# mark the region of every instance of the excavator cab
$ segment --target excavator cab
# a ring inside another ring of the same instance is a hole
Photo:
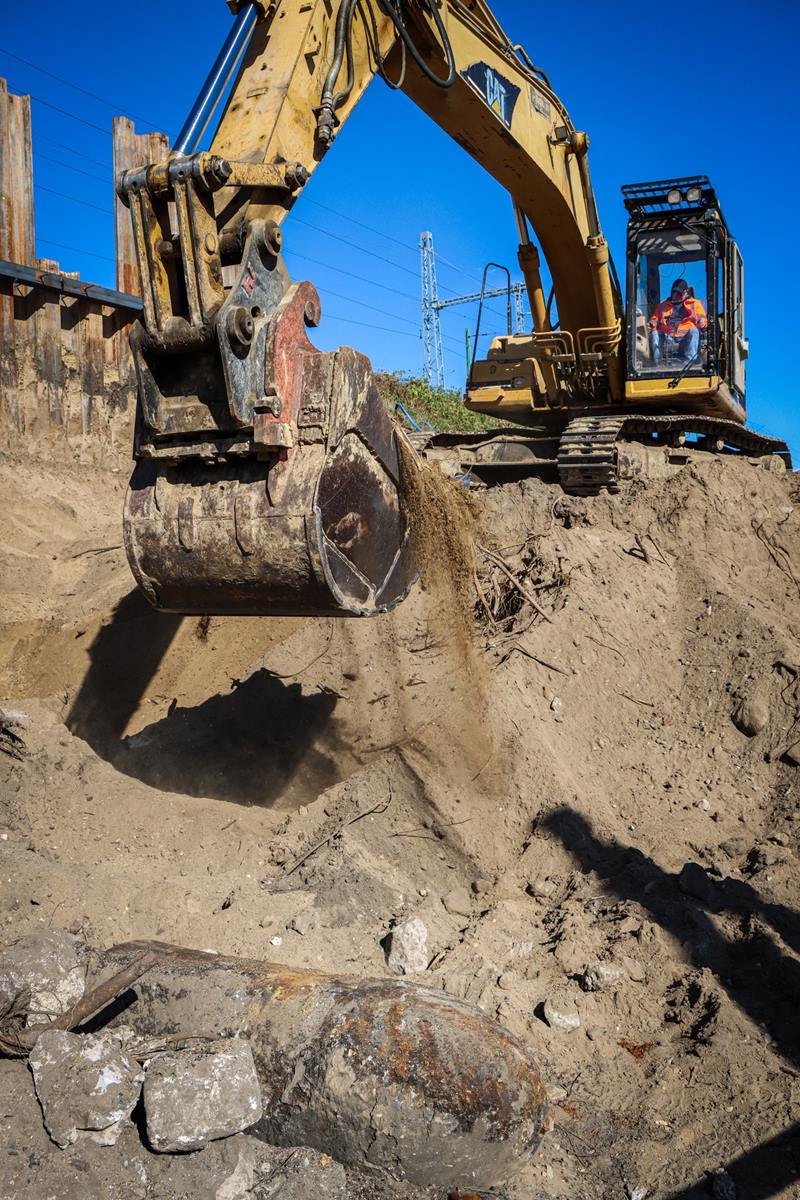
[[[745,363],[749,349],[744,334],[743,267],[739,251],[729,232],[713,188],[705,175],[623,186],[622,191],[629,219],[627,250],[627,366],[626,399],[640,405],[665,403],[676,410],[726,417],[743,423],[745,419]]]

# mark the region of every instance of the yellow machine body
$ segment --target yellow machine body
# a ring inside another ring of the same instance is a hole
[[[130,210],[142,283],[143,317],[130,336],[140,389],[134,471],[126,503],[124,538],[133,572],[151,603],[167,610],[206,613],[334,613],[367,615],[389,609],[407,594],[415,570],[403,504],[403,466],[394,429],[365,358],[353,350],[319,353],[305,332],[323,319],[319,299],[311,283],[290,281],[281,256],[283,220],[376,73],[402,90],[507,190],[513,204],[533,329],[495,339],[485,359],[472,363],[465,405],[560,439],[557,454],[563,484],[575,490],[595,490],[614,478],[614,439],[630,427],[633,410],[641,437],[647,412],[690,415],[698,433],[711,434],[709,419],[722,419],[728,446],[738,445],[730,430],[744,422],[744,342],[741,262],[709,187],[655,185],[623,188],[630,214],[627,313],[599,221],[588,165],[588,136],[575,128],[544,72],[510,41],[483,0],[228,0],[236,18],[228,40],[168,160],[122,174],[116,189]],[[649,312],[682,242],[669,220],[675,207],[699,226],[687,245],[696,265],[723,255],[725,296],[715,307],[700,359],[676,368],[648,328]],[[236,76],[210,149],[198,151],[204,130],[233,70]],[[542,258],[548,268],[557,317],[544,295]]]

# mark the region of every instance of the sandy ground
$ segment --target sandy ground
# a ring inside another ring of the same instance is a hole
[[[800,741],[800,508],[794,479],[749,463],[692,456],[665,478],[634,481],[616,496],[569,500],[554,486],[531,480],[475,492],[471,499],[478,587],[455,584],[475,607],[469,648],[455,631],[448,579],[432,579],[393,614],[370,621],[187,619],[154,614],[133,589],[121,546],[122,475],[0,460],[0,707],[20,713],[28,753],[21,762],[0,753],[0,937],[6,942],[47,924],[69,928],[99,947],[141,937],[365,976],[389,974],[383,942],[395,923],[418,914],[429,930],[431,962],[421,979],[477,1004],[529,1043],[539,1059],[553,1103],[554,1123],[532,1165],[507,1193],[514,1200],[724,1196],[748,1200],[800,1195],[800,922],[798,773],[790,746]],[[1,1100],[6,1139],[43,1163],[67,1162],[33,1123],[36,1105]],[[544,1002],[581,1019],[571,1033],[546,1025]],[[0,1071],[0,1098],[22,1087],[22,1067]],[[743,700],[760,731],[747,737],[731,718]],[[523,597],[488,550],[522,580]]]

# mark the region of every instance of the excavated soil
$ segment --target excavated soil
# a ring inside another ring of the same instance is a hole
[[[0,926],[3,942],[51,924],[70,929],[97,946],[150,938],[295,965],[378,977],[388,973],[384,943],[393,925],[415,914],[428,926],[431,962],[421,979],[477,1004],[534,1047],[552,1098],[552,1127],[533,1163],[508,1192],[509,1200],[800,1196],[800,885],[797,877],[800,623],[800,512],[795,479],[778,470],[690,453],[681,469],[628,484],[619,495],[574,499],[535,479],[471,493],[467,507],[450,483],[426,535],[470,544],[393,613],[374,620],[185,619],[153,613],[134,590],[121,547],[122,475],[6,458],[0,461],[0,703],[27,749],[21,760],[0,751]],[[0,1167],[0,1197],[224,1195],[174,1165],[166,1191],[147,1190],[141,1149],[61,1152],[47,1142],[24,1067],[6,1063],[0,1073],[6,1157]],[[544,1021],[544,1004],[581,1022],[570,1032]]]

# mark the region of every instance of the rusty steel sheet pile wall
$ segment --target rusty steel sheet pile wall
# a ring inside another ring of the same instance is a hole
[[[63,270],[57,261],[36,256],[30,97],[9,94],[5,80],[0,77],[0,451],[39,455],[43,453],[58,460],[125,465],[130,456],[135,405],[135,379],[127,340],[140,292],[134,250],[127,225],[127,212],[115,198],[117,275],[118,293],[81,280],[76,273]],[[165,157],[169,141],[161,134],[137,135],[131,121],[117,117],[113,124],[113,173]],[[109,191],[113,190],[113,177],[109,171]]]

